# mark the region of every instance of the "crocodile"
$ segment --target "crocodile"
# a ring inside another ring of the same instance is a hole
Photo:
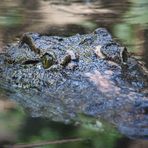
[[[32,117],[40,117],[49,118],[54,121],[69,123],[81,123],[81,115],[91,117],[97,120],[102,119],[116,126],[121,133],[129,137],[136,138],[148,138],[148,117],[147,113],[148,109],[148,95],[147,91],[148,85],[148,76],[147,71],[142,63],[135,58],[132,54],[128,52],[127,48],[115,41],[109,32],[104,28],[97,28],[94,32],[87,34],[77,34],[69,37],[57,36],[52,36],[36,33],[30,33],[30,32],[23,34],[19,41],[10,45],[5,48],[4,52],[0,53],[0,91],[24,107],[25,110],[29,112]]]

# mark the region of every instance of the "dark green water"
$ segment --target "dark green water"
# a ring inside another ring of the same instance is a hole
[[[82,1],[74,0],[27,0],[1,0],[0,5],[0,50],[2,50],[2,46],[17,40],[25,32],[39,32],[45,34],[54,35],[69,36],[76,33],[88,33],[99,27],[106,27],[116,39],[128,48],[132,52],[141,58],[148,68],[148,40],[147,42],[148,34],[148,1],[146,0],[105,0],[80,0]],[[83,148],[144,148],[148,147],[148,141],[136,139],[137,140],[132,140],[120,135],[116,129],[110,125],[105,124],[105,131],[103,132],[93,131],[80,126],[65,125],[61,123],[55,123],[48,120],[49,119],[33,118],[29,117],[22,109],[15,104],[7,100],[4,96],[0,95],[0,148],[6,144],[30,143],[43,141],[54,140],[76,137],[82,137],[88,139],[84,141],[65,144],[48,145],[49,148],[76,148],[74,147]]]

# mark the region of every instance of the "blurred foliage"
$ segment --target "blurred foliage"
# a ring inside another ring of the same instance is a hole
[[[12,26],[17,27],[15,26],[19,25],[23,23],[23,18],[24,17],[20,16],[20,11],[18,10],[10,10],[10,12],[9,10],[5,16],[0,16],[0,26],[5,27],[14,27]]]
[[[8,130],[13,132],[17,132],[15,131],[18,129],[18,125],[19,127],[21,123],[24,118],[25,115],[23,113],[21,109],[20,108],[18,112],[18,109],[10,109],[9,111],[1,112],[0,113],[0,131],[4,130],[2,131]]]
[[[11,27],[15,27],[21,24],[23,24],[24,20],[23,21],[24,14],[23,9],[20,7],[18,6],[20,5],[19,1],[15,0],[14,2],[10,1],[8,1],[2,0],[0,4],[0,27],[6,27],[4,28]]]
[[[119,133],[110,125],[104,122],[100,122],[103,123],[102,130],[93,130],[82,125],[75,126],[70,124],[66,125],[62,123],[54,122],[44,118],[32,118],[28,116],[23,112],[21,108],[17,106],[16,108],[13,108],[5,112],[0,112],[0,132],[5,131],[12,133],[18,138],[13,142],[17,144],[22,143],[29,144],[42,142],[47,141],[52,141],[62,139],[77,137],[86,139],[88,139],[80,142],[67,143],[63,144],[58,144],[42,146],[44,148],[50,147],[51,148],[69,148],[69,147],[73,148],[77,147],[78,148],[100,148],[104,147],[108,148],[113,148],[116,143],[117,140],[121,137]],[[10,140],[9,138],[8,141]]]
[[[136,45],[140,44],[140,41],[139,36],[137,36],[138,31],[141,31],[148,27],[148,10],[147,12],[148,1],[146,0],[140,0],[142,1],[136,0],[130,0],[131,4],[131,6],[130,10],[125,13],[122,17],[123,18],[121,23],[118,23],[113,27],[114,33],[117,37],[118,38],[120,39],[128,45],[133,45],[128,49],[136,51]]]
[[[137,0],[130,0],[132,5],[131,9],[125,14],[124,19],[126,22],[127,23],[133,25],[133,24],[137,24],[144,27],[147,27],[148,23],[148,16],[147,18],[148,14],[148,9],[147,11],[148,7],[148,1],[146,0],[139,0],[141,1]]]
[[[96,27],[97,29],[97,24],[96,23],[91,21],[92,22],[88,21],[86,21],[84,22],[79,24],[79,26],[81,26],[85,28],[85,29],[94,30]]]

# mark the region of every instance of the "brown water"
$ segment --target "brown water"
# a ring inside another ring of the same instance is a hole
[[[127,46],[128,50],[134,53],[140,57],[148,67],[148,28],[148,0],[80,0],[25,0],[1,0],[0,5],[0,50],[2,50],[2,46],[17,40],[25,32],[38,32],[51,35],[69,36],[76,33],[88,33],[99,27],[104,27],[109,30],[116,40],[120,41],[123,45]],[[116,132],[113,132],[113,136],[109,135],[102,135],[102,137],[88,131],[84,134],[84,130],[75,127],[52,123],[49,121],[41,119],[34,119],[29,117],[19,108],[14,104],[8,101],[2,96],[0,98],[0,145],[5,142],[6,143],[30,142],[54,139],[55,140],[59,138],[70,137],[80,135],[78,136],[91,135],[95,137],[93,142],[69,145],[57,145],[54,147],[93,147],[112,147],[144,148],[148,147],[148,141],[138,140],[130,140],[125,137],[121,138]],[[47,128],[51,132],[47,133]],[[103,141],[100,143],[95,141]]]

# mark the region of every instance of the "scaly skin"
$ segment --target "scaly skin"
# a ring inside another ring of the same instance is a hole
[[[11,98],[17,101],[29,111],[32,116],[36,116],[47,117],[55,121],[71,122],[76,121],[80,122],[80,115],[92,116],[96,119],[102,118],[116,125],[120,131],[130,137],[137,137],[146,138],[148,134],[147,116],[148,100],[147,90],[148,76],[142,65],[132,57],[128,53],[126,48],[115,42],[105,28],[99,28],[90,34],[82,35],[78,34],[70,37],[46,36],[40,35],[36,33],[27,33],[22,36],[19,43],[15,43],[2,54],[0,54],[0,88]]]

